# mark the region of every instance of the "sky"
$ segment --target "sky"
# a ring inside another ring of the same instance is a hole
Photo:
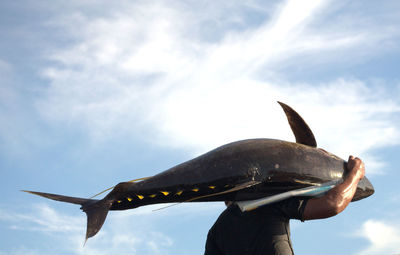
[[[109,1],[79,0],[64,1],[2,0],[0,6],[0,188],[3,197],[0,202],[0,255],[37,254],[203,254],[207,232],[224,208],[223,203],[187,203],[160,210],[160,204],[130,210],[110,213],[101,231],[84,245],[86,217],[77,206],[48,200],[24,193],[19,190],[34,190],[80,197],[89,197],[122,181],[151,176],[226,143],[242,139],[263,137],[294,141],[294,137],[276,100],[287,103],[301,114],[313,131],[319,146],[345,159],[351,154],[363,159],[366,166],[366,175],[374,185],[376,193],[367,199],[353,203],[341,214],[329,219],[306,222],[291,221],[292,240],[296,254],[352,254],[357,255],[400,254],[400,189],[398,183],[400,176],[400,79],[398,69],[400,62],[400,1],[325,0],[247,1],[170,0]]]

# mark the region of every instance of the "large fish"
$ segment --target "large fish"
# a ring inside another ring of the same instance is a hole
[[[86,240],[96,234],[102,226],[109,210],[125,210],[151,204],[178,202],[205,201],[241,201],[257,199],[275,195],[312,186],[318,187],[322,184],[334,181],[340,182],[346,174],[346,161],[330,153],[316,147],[317,143],[311,130],[301,117],[292,108],[280,102],[296,139],[296,143],[271,139],[253,139],[238,141],[224,145],[198,157],[178,165],[158,174],[138,182],[123,182],[116,185],[112,191],[100,200],[71,197],[47,193],[28,191],[27,192],[58,201],[73,203],[81,205],[81,209],[87,214],[87,225]],[[374,194],[374,188],[365,176],[359,183],[353,201],[359,200]]]

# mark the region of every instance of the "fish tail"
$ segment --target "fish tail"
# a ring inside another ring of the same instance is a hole
[[[87,217],[87,226],[85,244],[87,240],[87,239],[96,235],[101,228],[105,220],[112,203],[105,200],[98,200],[95,202],[93,202],[82,205],[81,209],[86,213]]]
[[[100,200],[80,198],[47,193],[22,190],[25,192],[58,201],[70,203],[77,204],[81,205],[81,209],[86,213],[87,217],[87,226],[85,244],[87,239],[96,235],[101,228],[105,220],[112,203],[107,200]]]

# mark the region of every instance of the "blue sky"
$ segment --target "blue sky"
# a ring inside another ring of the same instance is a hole
[[[150,206],[127,211],[110,213],[102,230],[83,247],[86,217],[77,206],[49,201],[20,192],[21,188],[82,197],[88,197],[119,182],[152,175],[225,143],[246,138],[265,137],[294,141],[283,113],[276,101],[280,100],[294,107],[309,124],[315,135],[319,146],[344,158],[353,153],[365,160],[367,175],[376,188],[374,196],[352,204],[341,214],[333,218],[303,223],[292,221],[292,238],[296,254],[398,254],[400,239],[399,153],[400,149],[400,83],[398,70],[400,55],[400,3],[396,1],[169,1],[17,1],[0,2],[0,162],[2,199],[0,203],[0,254],[202,254],[207,232],[224,207],[222,203],[190,203],[156,211],[161,206]]]

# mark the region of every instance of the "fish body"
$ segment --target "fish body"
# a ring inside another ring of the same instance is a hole
[[[279,193],[285,191],[342,179],[346,170],[345,161],[322,150],[301,144],[271,139],[250,139],[235,142],[222,146],[198,157],[178,165],[143,181],[135,183],[128,182],[119,184],[114,191],[108,194],[105,199],[113,201],[110,210],[120,210],[129,209],[149,204],[192,201],[238,201],[255,199]],[[237,186],[242,188],[237,190]]]
[[[287,116],[289,124],[296,138],[296,143],[273,139],[249,139],[226,144],[200,156],[173,167],[163,172],[138,182],[122,182],[115,186],[113,190],[102,199],[86,199],[33,191],[25,191],[33,194],[59,201],[80,204],[88,219],[87,224],[86,240],[96,234],[102,226],[109,210],[124,210],[152,204],[177,202],[238,201],[252,200],[313,186],[317,187],[329,182],[338,182],[342,181],[347,172],[346,161],[318,147],[313,134],[308,126],[298,113],[285,104],[279,102]],[[374,194],[374,188],[365,176],[359,183],[353,201],[359,200]]]

